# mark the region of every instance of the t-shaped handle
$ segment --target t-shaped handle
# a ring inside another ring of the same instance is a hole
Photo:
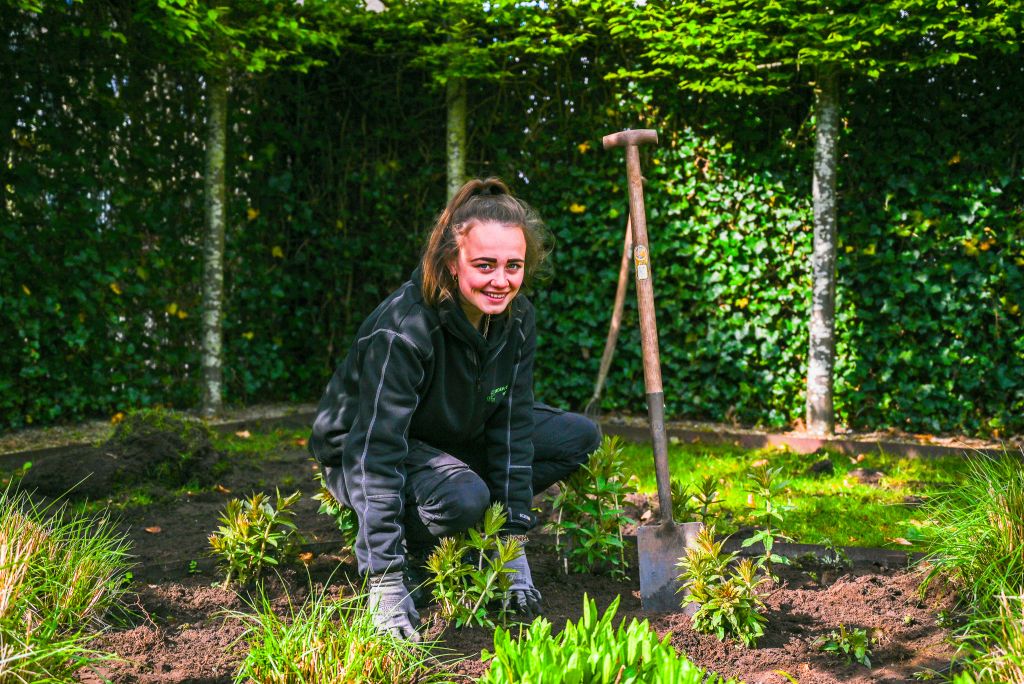
[[[658,144],[658,135],[656,130],[650,129],[636,129],[634,130],[626,130],[604,136],[602,140],[604,149],[610,149],[614,147],[618,147],[637,146],[645,144]]]

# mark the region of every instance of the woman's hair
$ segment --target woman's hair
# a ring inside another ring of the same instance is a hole
[[[423,274],[422,294],[426,302],[434,307],[444,300],[456,300],[457,285],[449,270],[449,265],[457,256],[462,238],[477,224],[487,222],[518,227],[522,230],[526,244],[524,290],[528,287],[538,275],[542,275],[545,260],[550,250],[550,235],[537,213],[525,202],[512,196],[504,182],[497,178],[470,180],[461,187],[437,218],[431,232],[421,261]]]

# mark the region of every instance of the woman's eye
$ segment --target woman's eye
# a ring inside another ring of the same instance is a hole
[[[522,269],[522,264],[516,263],[512,263],[507,266],[507,270],[512,271],[517,271]]]

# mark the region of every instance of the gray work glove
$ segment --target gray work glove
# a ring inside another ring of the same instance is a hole
[[[370,577],[368,581],[369,591],[367,604],[372,614],[374,624],[381,633],[389,633],[398,638],[414,642],[421,642],[421,637],[415,628],[419,621],[419,615],[414,606],[413,600],[405,586],[402,572],[398,571]]]
[[[510,610],[531,620],[541,614],[541,594],[534,586],[528,561],[524,549],[516,558],[506,563],[504,567],[509,570],[510,586],[507,596],[503,600],[503,606],[504,610]]]

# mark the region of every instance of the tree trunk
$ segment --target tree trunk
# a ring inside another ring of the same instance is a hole
[[[816,135],[813,186],[814,230],[812,260],[812,273],[813,283],[809,335],[810,339],[808,365],[806,409],[806,427],[811,434],[830,435],[834,432],[833,375],[835,351],[836,232],[836,173],[838,156],[839,114],[837,79],[834,72],[822,70],[815,93]]]
[[[465,79],[453,78],[447,82],[446,96],[447,114],[447,196],[450,200],[463,184],[466,178],[465,167],[467,93]]]
[[[202,353],[201,361],[203,389],[202,411],[205,416],[215,415],[222,407],[222,327],[225,226],[225,169],[227,126],[227,79],[223,73],[208,73],[207,80],[208,120],[207,125],[205,183],[205,231],[203,243],[203,274]]]

